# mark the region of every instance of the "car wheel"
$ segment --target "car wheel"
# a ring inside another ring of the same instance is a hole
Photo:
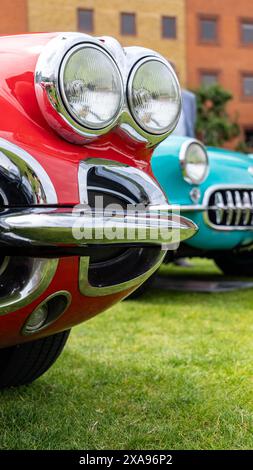
[[[238,253],[232,253],[230,252],[217,257],[214,260],[217,266],[222,270],[224,274],[228,276],[247,277],[253,277],[253,252],[249,251],[248,252]]]
[[[36,340],[28,343],[20,344],[11,347],[0,349],[0,387],[1,389],[13,386],[19,386],[31,383],[32,382],[46,372],[57,359],[62,351],[69,336],[70,330],[61,332],[48,337]]]

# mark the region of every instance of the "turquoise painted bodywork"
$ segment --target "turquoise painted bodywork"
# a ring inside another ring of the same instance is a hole
[[[171,136],[158,146],[153,155],[151,163],[153,172],[156,178],[165,192],[171,204],[190,205],[194,204],[191,199],[190,192],[193,187],[198,187],[201,194],[198,204],[202,204],[205,191],[212,186],[217,185],[232,185],[236,184],[247,185],[252,185],[253,191],[253,177],[247,169],[253,165],[253,155],[248,155],[218,148],[207,148],[210,167],[209,173],[205,181],[198,185],[193,185],[186,182],[183,178],[179,157],[181,146],[189,138],[183,137],[175,137]],[[253,231],[248,230],[244,231],[233,230],[227,231],[216,230],[208,226],[204,219],[204,212],[193,211],[182,214],[191,219],[199,226],[199,232],[191,239],[186,242],[189,246],[205,250],[229,250],[241,245],[246,245],[253,242]]]

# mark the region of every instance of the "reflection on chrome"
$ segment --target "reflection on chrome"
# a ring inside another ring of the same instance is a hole
[[[46,209],[31,208],[24,211],[9,213],[1,217],[0,239],[15,246],[15,239],[19,246],[59,246],[63,247],[70,244],[74,246],[109,244],[160,245],[164,249],[168,249],[181,241],[193,236],[197,229],[195,224],[188,219],[180,217],[178,213],[172,212],[170,206],[148,206],[141,212],[132,207],[130,211],[117,208],[116,212],[111,208],[97,211],[86,206],[77,206],[72,212],[68,209]]]
[[[183,240],[194,234],[196,229],[193,223],[185,219],[180,218],[180,207],[177,211],[172,211],[170,206],[146,206],[143,204],[127,204],[126,210],[119,204],[111,204],[104,206],[103,196],[95,196],[95,207],[91,208],[88,204],[76,206],[73,211],[74,221],[72,230],[73,238],[79,244],[85,243],[92,244],[100,243],[105,244],[116,243],[125,243],[161,245],[163,250],[174,249]]]

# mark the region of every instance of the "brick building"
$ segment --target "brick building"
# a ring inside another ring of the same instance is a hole
[[[11,2],[8,0],[1,0],[0,7],[1,5],[0,26],[0,35],[7,34],[12,34],[26,32],[28,28],[27,0],[14,0]]]
[[[196,88],[202,83],[208,84],[218,82],[233,93],[234,99],[229,108],[231,114],[238,113],[243,135],[253,148],[253,0],[212,0],[208,1],[200,0],[127,0],[59,0],[12,0],[12,9],[8,0],[1,0],[0,34],[8,34],[29,31],[57,31],[78,30],[97,35],[113,35],[124,45],[141,45],[157,50],[175,63],[182,86]]]
[[[65,30],[79,30],[96,35],[111,35],[115,37],[124,45],[140,45],[154,49],[176,62],[181,81],[185,84],[186,76],[186,50],[185,27],[185,0],[85,0],[45,0],[41,1],[35,0],[28,0],[29,31]]]
[[[242,128],[242,135],[253,148],[253,0],[212,0],[208,1],[198,0],[186,0],[187,44],[187,85],[192,88],[198,87],[201,83],[208,84],[217,82],[233,93],[234,98],[229,107],[231,114],[238,113],[240,124]]]

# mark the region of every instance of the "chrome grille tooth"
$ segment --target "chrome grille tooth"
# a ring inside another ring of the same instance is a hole
[[[251,211],[253,211],[253,191],[250,192],[251,206]],[[251,225],[253,225],[253,215],[252,213],[251,221]]]
[[[216,216],[216,221],[217,225],[220,225],[222,223],[225,207],[223,196],[221,192],[216,192],[215,195],[215,205],[217,208],[215,212]]]
[[[239,191],[235,191],[235,201],[236,211],[235,222],[235,226],[236,226],[240,225],[242,213],[242,209],[243,209],[242,203],[241,196]]]
[[[226,225],[229,226],[232,224],[235,207],[232,192],[229,190],[227,190],[225,194],[226,194],[227,205],[226,216]]]
[[[250,220],[251,214],[251,205],[249,193],[246,191],[244,191],[243,194],[243,224],[244,226],[248,225]]]

